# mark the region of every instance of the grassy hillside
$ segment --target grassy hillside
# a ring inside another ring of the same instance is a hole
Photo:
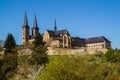
[[[49,56],[49,63],[45,66],[47,67],[43,68],[41,75],[39,76],[37,80],[120,80],[120,51],[118,50],[111,50],[109,51],[104,54],[87,55],[81,56]]]
[[[7,80],[34,80],[37,76],[37,80],[120,80],[120,50],[109,50],[104,54],[100,53],[91,55],[85,54],[87,55],[56,55],[48,56],[49,60],[49,62],[44,66],[42,65],[38,66],[34,66],[36,65],[31,66],[29,62],[30,56],[31,55],[28,55],[18,56],[17,60],[14,60],[14,61],[18,61],[17,64],[18,64],[16,69],[14,71],[10,72],[7,73],[10,74],[12,73],[11,79],[9,76],[6,77],[10,78]],[[14,67],[14,65],[13,59],[13,57],[11,61],[5,61],[5,59],[1,58],[0,61],[0,78],[8,68]],[[4,60],[6,63],[3,64]],[[11,66],[11,62],[13,63]]]

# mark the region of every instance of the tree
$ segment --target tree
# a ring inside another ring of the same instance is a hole
[[[42,39],[42,36],[39,34],[37,34],[34,39],[34,40],[33,44],[29,45],[29,49],[30,48],[32,52],[31,55],[25,55],[18,58],[19,62],[17,73],[18,77],[17,75],[17,79],[21,79],[20,80],[22,79],[25,80],[23,79],[28,80],[36,80],[38,76],[39,74],[40,76],[41,71],[45,64],[48,60],[47,55],[46,53],[47,49],[45,46],[45,44]]]
[[[5,53],[10,52],[13,50],[16,45],[15,39],[14,38],[12,34],[8,34],[7,38],[6,38],[4,46],[5,50]]]
[[[116,63],[114,62],[120,62],[120,50],[116,50],[110,49],[112,50],[109,50],[104,54],[103,59],[105,61],[114,63],[112,62]]]
[[[17,67],[18,62],[17,61],[17,50],[15,49],[16,43],[14,37],[13,38],[12,34],[8,34],[7,39],[6,37],[4,48],[5,48],[5,52],[4,56],[2,60],[2,65],[0,67],[1,70],[0,73],[2,76],[0,79],[3,80],[7,80],[11,78],[9,77],[13,77],[14,74]]]
[[[46,53],[47,49],[45,46],[45,44],[42,39],[42,36],[39,34],[38,33],[35,37],[35,39],[33,43],[32,48],[31,48],[33,52],[32,53],[31,58],[31,62],[30,60],[31,64],[45,64],[48,60]]]
[[[41,34],[37,34],[35,37],[35,39],[33,43],[34,46],[36,47],[40,45],[44,46],[43,37],[42,38]]]
[[[45,65],[47,61],[48,63],[47,53],[46,55],[47,48],[45,46],[45,42],[44,44],[43,39],[41,35],[39,34],[38,33],[35,37],[35,39],[32,45],[31,46],[32,53],[30,58],[29,62],[31,66],[30,66],[28,71],[30,72],[29,77],[30,75],[29,80],[36,80],[37,76],[40,75],[41,71],[41,70]]]

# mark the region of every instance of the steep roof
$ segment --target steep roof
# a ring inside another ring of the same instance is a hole
[[[79,42],[84,42],[85,44],[85,39],[83,38],[76,37],[72,37],[71,36],[72,40]]]
[[[35,13],[34,18],[33,28],[38,28],[37,24],[37,20],[36,15]]]
[[[24,27],[29,28],[28,24],[27,15],[25,11],[24,18],[24,23],[22,27],[23,28]]]
[[[75,37],[71,37],[72,41],[72,45],[76,46],[80,46],[81,47],[85,46],[85,39],[83,38]]]
[[[61,35],[65,34],[69,34],[68,30],[64,29],[63,30],[59,30],[55,32],[56,31],[48,30],[46,31],[51,35],[49,36]]]
[[[55,34],[55,32],[51,30],[47,30],[47,32],[48,32],[50,36],[54,36]]]
[[[61,30],[56,31],[55,35],[56,34],[57,35],[69,34],[68,30],[66,29]]]
[[[110,43],[110,41],[106,38],[104,36],[100,36],[98,37],[86,38],[85,41],[85,43],[89,44],[90,43],[94,43],[105,42],[103,41],[108,42]]]

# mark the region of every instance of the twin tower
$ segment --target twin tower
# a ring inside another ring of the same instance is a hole
[[[32,35],[30,35],[30,27],[29,27],[26,13],[25,11],[24,19],[24,23],[22,27],[22,45],[26,45],[33,42],[34,41],[34,37],[38,34],[39,34],[39,27],[38,29],[36,14],[34,17],[34,21],[32,29]]]

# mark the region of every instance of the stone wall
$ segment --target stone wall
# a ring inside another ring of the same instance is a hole
[[[49,56],[50,55],[80,55],[93,54],[100,53],[104,53],[108,50],[106,49],[85,49],[87,48],[74,49],[60,48],[55,48],[49,47],[47,52]],[[19,51],[18,50],[19,56],[22,55],[29,55],[33,52],[29,49],[23,49]]]
[[[79,55],[92,54],[100,53],[100,52],[104,53],[108,50],[106,49],[88,49],[84,48],[78,49],[70,49],[56,48],[49,48],[47,52],[49,56],[50,55]]]

